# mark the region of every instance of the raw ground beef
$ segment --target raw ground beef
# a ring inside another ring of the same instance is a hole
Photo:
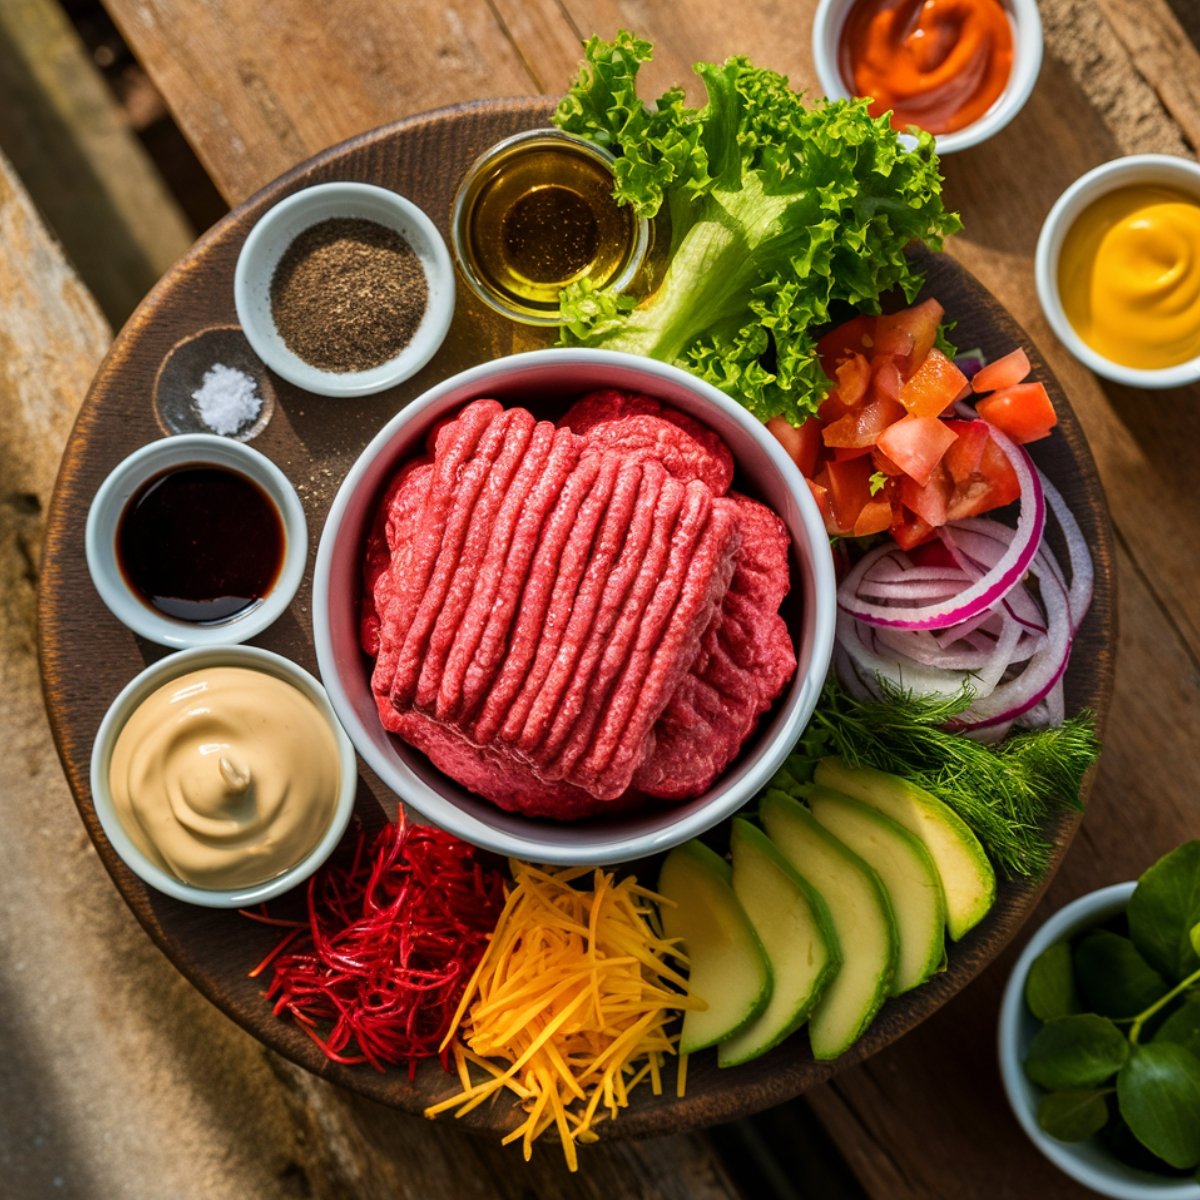
[[[788,539],[779,517],[758,503],[727,492],[734,468],[728,448],[710,429],[648,397],[606,389],[579,400],[557,428],[490,400],[475,401],[430,434],[428,456],[405,465],[388,488],[365,547],[361,644],[376,660],[371,682],[383,726],[426,754],[439,769],[504,809],[565,820],[621,810],[652,798],[676,801],[704,792],[731,761],[796,669],[791,642],[777,608],[788,589]]]

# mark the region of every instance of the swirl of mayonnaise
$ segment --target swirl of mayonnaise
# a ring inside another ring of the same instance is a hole
[[[129,837],[152,862],[184,882],[201,888],[232,889],[263,883],[298,863],[316,847],[334,815],[339,786],[339,751],[333,728],[311,699],[288,682],[262,671],[239,667],[213,667],[186,674],[157,689],[138,705],[118,735],[110,761],[109,780],[115,810]]]

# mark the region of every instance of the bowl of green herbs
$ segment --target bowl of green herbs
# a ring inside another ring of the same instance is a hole
[[[1077,899],[1048,920],[1029,942],[1012,971],[1003,1000],[999,1032],[1000,1067],[1007,1096],[1022,1127],[1041,1152],[1067,1174],[1096,1191],[1119,1200],[1199,1200],[1200,1191],[1200,840],[1183,844],[1146,871],[1137,882],[1112,885]]]

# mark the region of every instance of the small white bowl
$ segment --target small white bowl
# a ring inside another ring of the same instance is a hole
[[[259,357],[282,378],[307,391],[326,396],[363,396],[380,392],[413,376],[432,359],[447,335],[455,308],[454,268],[446,245],[432,220],[412,202],[385,188],[357,182],[337,182],[311,186],[281,201],[261,217],[247,237],[237,260],[234,282],[235,306],[245,335]],[[409,344],[394,358],[369,370],[354,372],[330,372],[311,365],[287,347],[277,330],[271,310],[270,287],[279,261],[296,237],[311,226],[332,218],[362,218],[396,231],[412,247],[425,271],[428,293],[427,309]]]
[[[998,1047],[1002,1080],[1009,1103],[1025,1133],[1044,1156],[1079,1183],[1115,1200],[1200,1200],[1200,1184],[1192,1180],[1153,1175],[1121,1163],[1095,1139],[1070,1144],[1051,1137],[1038,1126],[1036,1113],[1043,1091],[1027,1079],[1023,1066],[1030,1044],[1041,1023],[1029,1012],[1024,996],[1027,977],[1034,960],[1049,947],[1108,920],[1125,909],[1137,883],[1129,882],[1112,885],[1078,898],[1047,920],[1029,941],[1014,966],[1005,989],[1000,1012]]]
[[[1200,380],[1200,356],[1172,366],[1155,369],[1132,368],[1110,360],[1085,343],[1068,320],[1061,301],[1058,284],[1059,258],[1066,235],[1082,212],[1107,193],[1130,186],[1154,184],[1173,188],[1200,200],[1200,162],[1167,155],[1147,154],[1120,158],[1104,163],[1080,177],[1060,196],[1043,223],[1035,254],[1035,280],[1040,303],[1055,334],[1073,355],[1096,374],[1129,387],[1154,389],[1186,386]]]
[[[307,559],[307,527],[303,507],[293,486],[271,460],[255,449],[231,439],[212,434],[188,434],[161,439],[141,447],[115,467],[98,490],[89,509],[85,533],[86,558],[94,586],[110,612],[135,633],[151,641],[174,648],[242,642],[264,631],[289,606],[302,580]],[[222,622],[204,624],[173,619],[149,606],[132,590],[119,567],[116,544],[120,518],[133,495],[146,481],[171,468],[194,465],[224,467],[252,480],[267,494],[281,517],[284,534],[284,560],[274,587],[260,603]]]
[[[288,659],[259,648],[233,645],[196,648],[171,655],[147,667],[120,692],[108,710],[95,737],[91,758],[90,781],[93,805],[106,837],[124,864],[145,883],[171,897],[200,906],[212,908],[239,908],[255,905],[286,892],[308,878],[328,858],[346,830],[354,805],[357,787],[357,765],[353,747],[340,724],[321,685],[312,675]],[[240,667],[266,672],[297,688],[314,703],[335,734],[339,755],[338,793],[331,822],[315,848],[294,867],[262,883],[232,890],[201,888],[183,882],[147,858],[129,837],[115,810],[109,785],[109,772],[113,748],[122,728],[139,704],[158,688],[191,671],[218,666]]]
[[[981,144],[1004,128],[1024,106],[1035,86],[1043,59],[1043,31],[1037,0],[1003,0],[1013,33],[1013,60],[1011,73],[1004,90],[991,107],[977,120],[963,129],[934,136],[938,155],[946,155]],[[854,97],[852,87],[842,74],[839,64],[839,46],[846,19],[857,0],[820,0],[813,22],[812,47],[816,72],[827,97],[831,99],[850,99]]]
[[[466,370],[440,383],[410,403],[380,431],[351,468],[332,505],[320,541],[314,573],[313,630],[318,663],[332,703],[360,754],[388,787],[430,821],[478,846],[542,863],[603,866],[664,851],[704,831],[742,807],[767,783],[791,750],[816,705],[830,660],[836,609],[835,586],[826,530],[806,482],[765,426],[725,394],[676,367],[639,356],[595,349],[552,349],[517,354]],[[733,764],[705,794],[682,803],[587,820],[558,822],[501,810],[438,772],[424,755],[388,733],[381,724],[370,685],[370,665],[359,645],[359,606],[363,545],[385,485],[404,461],[424,452],[424,439],[434,423],[482,396],[534,407],[559,403],[606,386],[649,394],[701,421],[726,441],[742,477],[784,521],[792,541],[793,590],[799,593],[802,618],[792,632],[799,668],[769,718],[755,732]]]

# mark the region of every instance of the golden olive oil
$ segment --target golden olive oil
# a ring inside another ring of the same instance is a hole
[[[612,197],[614,182],[611,166],[601,151],[560,134],[550,132],[504,144],[477,164],[463,186],[458,201],[456,245],[467,277],[489,303],[520,319],[552,323],[558,314],[560,289],[585,278],[599,288],[632,275],[645,248],[645,231],[629,206],[618,206]]]

